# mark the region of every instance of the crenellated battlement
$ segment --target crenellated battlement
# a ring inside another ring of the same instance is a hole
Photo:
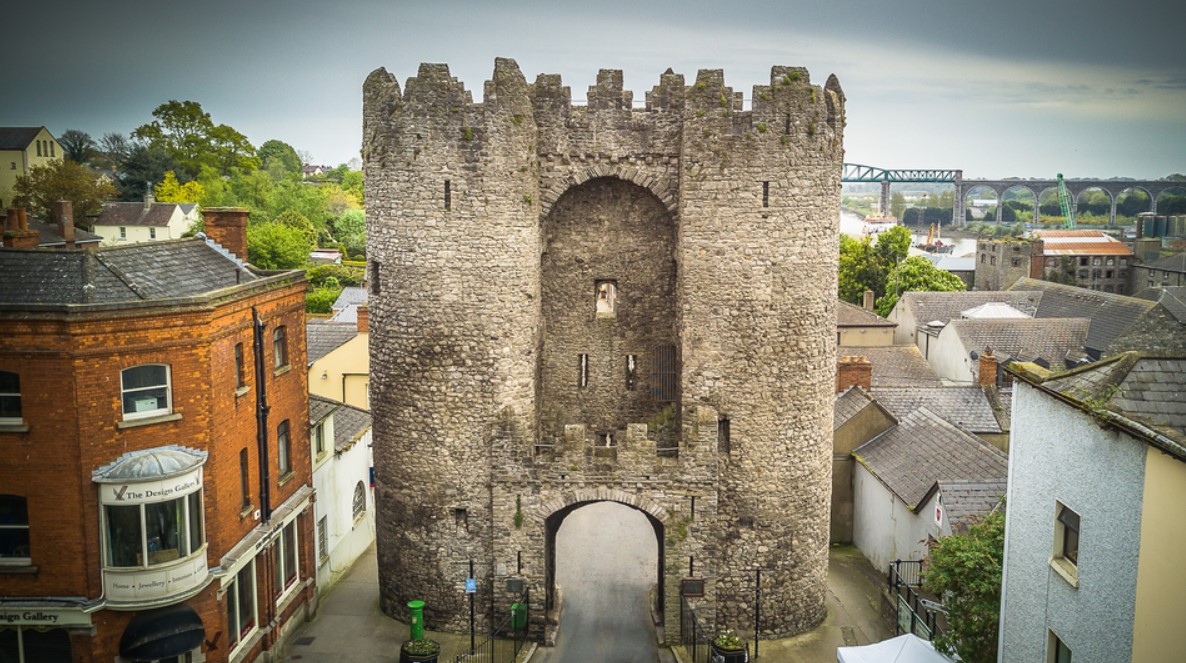
[[[827,565],[839,198],[845,97],[835,76],[819,87],[802,67],[772,66],[769,83],[754,86],[749,104],[718,69],[700,69],[692,80],[668,68],[637,107],[619,69],[601,69],[579,104],[559,74],[540,74],[529,83],[514,60],[499,58],[478,102],[444,64],[426,64],[402,84],[381,68],[364,83],[364,146],[371,295],[371,384],[382,606],[396,614],[410,598],[434,597],[425,619],[435,628],[465,628],[469,610],[452,583],[463,562],[475,560],[480,605],[487,605],[512,576],[530,586],[533,616],[555,606],[554,542],[561,520],[587,500],[612,500],[648,511],[665,560],[693,559],[721,626],[750,630],[753,568],[763,568],[763,597],[771,609],[760,627],[764,636],[800,633],[823,620]],[[669,639],[677,632],[682,567],[666,565],[656,571]],[[541,618],[530,627],[538,635],[550,627]]]

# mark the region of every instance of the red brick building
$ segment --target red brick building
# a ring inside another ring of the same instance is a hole
[[[305,277],[300,272],[259,274],[213,243],[197,238],[101,249],[96,252],[6,249],[0,252],[0,660],[29,662],[248,661],[271,649],[304,618],[316,596],[304,320]],[[219,210],[206,216],[211,235],[220,238]]]

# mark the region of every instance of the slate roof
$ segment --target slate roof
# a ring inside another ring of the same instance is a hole
[[[897,327],[897,323],[892,322],[872,312],[844,301],[839,301],[837,309],[837,327]]]
[[[975,521],[988,515],[999,506],[1007,491],[1007,480],[993,480],[979,481],[939,481],[938,485],[945,513],[954,533],[964,533]]]
[[[39,246],[46,247],[64,246],[65,242],[62,236],[58,234],[57,226],[31,220],[28,223],[29,228],[39,233]],[[102,241],[102,237],[94,233],[75,227],[75,240],[76,244],[98,243]]]
[[[943,332],[957,333],[966,351],[982,353],[989,347],[997,357],[1019,361],[1032,361],[1042,358],[1052,366],[1062,366],[1067,357],[1079,354],[1087,338],[1090,321],[1083,318],[1027,319],[972,319],[951,321]]]
[[[1036,379],[1025,373],[1020,374],[1024,379],[1073,402],[1077,406],[1094,415],[1099,415],[1101,409],[1119,417],[1120,424],[1126,420],[1139,423],[1138,433],[1155,441],[1155,437],[1140,433],[1139,428],[1144,426],[1178,444],[1176,451],[1171,444],[1169,451],[1186,460],[1186,403],[1186,356],[1167,356],[1128,352],[1081,368]]]
[[[41,131],[42,127],[0,127],[0,150],[24,150],[35,138],[37,134]]]
[[[342,452],[353,446],[372,426],[372,419],[369,412],[334,400],[315,395],[309,395],[309,416],[310,424],[316,424],[333,415],[334,445],[335,452]]]
[[[837,430],[874,401],[860,386],[853,386],[836,396],[835,401],[833,423],[833,431]]]
[[[1038,306],[1043,293],[1016,287],[1009,291],[920,292],[908,292],[902,295],[897,306],[906,306],[917,324],[924,325],[935,320],[946,322],[960,317],[962,312],[984,304],[998,302],[1007,304],[1024,312],[1029,312]]]
[[[1102,352],[1117,338],[1127,332],[1138,320],[1155,306],[1154,302],[1127,296],[1086,289],[1027,277],[1018,280],[1010,289],[1020,291],[1040,291],[1041,297],[1035,317],[1042,319],[1055,318],[1089,318],[1091,323],[1084,345],[1095,350]]]
[[[946,386],[941,387],[895,387],[875,389],[874,396],[877,401],[896,416],[902,418],[923,407],[966,430],[976,433],[1002,433],[1001,427],[981,386]]]
[[[1136,265],[1140,267],[1156,270],[1179,272],[1186,273],[1186,253],[1179,253],[1170,256],[1164,257],[1155,261]]]
[[[913,345],[900,345],[896,346],[873,346],[867,347],[845,346],[837,346],[837,357],[850,356],[866,356],[872,365],[872,387],[875,393],[878,388],[900,386],[940,386],[941,382],[934,370],[922,356],[918,348]]]
[[[924,407],[899,420],[899,425],[854,450],[854,456],[912,510],[916,510],[929,495],[937,482],[948,480],[1007,480],[1007,455],[956,426]]]
[[[308,363],[310,365],[357,336],[358,332],[356,324],[334,322],[329,320],[312,318],[307,320],[306,327],[306,336]]]
[[[366,288],[358,286],[345,286],[330,308],[335,311],[343,309],[351,305],[356,305],[368,301],[369,295]]]
[[[997,302],[989,302],[961,312],[961,318],[971,319],[1006,318],[1028,318],[1032,316],[1008,304]]]
[[[179,205],[175,203],[153,203],[147,210],[143,202],[106,202],[103,207],[103,211],[94,219],[94,226],[124,226],[165,227],[178,209]]]
[[[32,250],[0,249],[0,303],[22,306],[135,302],[196,296],[261,278],[245,268],[241,262],[199,238],[99,248],[94,251],[78,251],[43,249]]]

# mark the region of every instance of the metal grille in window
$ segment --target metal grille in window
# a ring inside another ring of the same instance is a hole
[[[673,402],[677,400],[676,349],[674,345],[657,345],[652,350],[652,367],[650,379],[652,398],[659,402]]]
[[[366,508],[366,492],[363,482],[359,481],[355,487],[353,499],[353,516],[356,518],[363,514]]]

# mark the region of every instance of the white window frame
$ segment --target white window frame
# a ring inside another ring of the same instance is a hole
[[[127,240],[127,228],[122,225],[119,229],[119,240]]]
[[[0,397],[15,397],[17,402],[17,406],[20,416],[12,417],[0,417],[0,425],[19,425],[24,423],[23,416],[23,404],[21,400],[20,381],[20,374],[14,371],[0,371],[0,375],[5,374],[9,374],[15,376],[16,380],[17,392],[0,392]]]
[[[323,456],[328,452],[325,443],[325,428],[324,421],[313,426],[311,437],[313,445],[314,458],[319,458]]]
[[[150,239],[156,239],[156,228],[154,227],[150,227],[149,230],[149,235]]]
[[[204,516],[204,487],[193,491],[156,502],[117,504],[106,503],[100,505],[101,523],[102,559],[105,568],[116,570],[150,569],[155,567],[175,565],[181,560],[187,560],[204,554],[207,543],[206,538]],[[176,501],[182,501],[183,523],[178,526],[183,527],[188,553],[175,558],[154,563],[150,562],[147,530],[146,511],[147,506],[164,504]],[[139,518],[139,564],[116,566],[113,562],[111,552],[111,537],[108,522],[108,507],[138,508]],[[192,520],[197,517],[197,530],[201,535],[201,540],[195,544],[190,538]],[[191,497],[197,493],[198,510],[196,514],[191,513]]]
[[[10,523],[0,524],[0,530],[21,530],[28,532],[31,540],[31,531],[28,513],[28,497],[10,493],[6,493],[2,496],[16,498],[24,500],[25,514],[25,520],[23,524],[17,523]],[[0,565],[9,566],[27,566],[31,564],[31,549],[29,556],[17,557],[4,557],[0,558]]]
[[[290,420],[285,419],[277,425],[277,464],[279,477],[283,479],[294,472],[292,461],[292,428]]]
[[[275,540],[273,553],[276,557],[273,561],[278,572],[280,582],[286,584],[275,587],[276,603],[278,605],[300,586],[299,529],[297,525],[297,519],[293,519],[284,525]],[[294,567],[290,582],[285,582],[290,576],[287,566],[287,544],[284,533],[291,528],[292,534],[292,544],[294,548],[292,559]]]
[[[1082,517],[1078,512],[1061,502],[1056,500],[1056,507],[1054,513],[1054,534],[1053,548],[1050,560],[1050,566],[1065,580],[1075,588],[1079,587],[1079,554],[1081,550]],[[1079,543],[1076,547],[1075,560],[1065,557],[1064,550],[1068,528],[1062,519],[1063,510],[1073,513],[1079,522],[1079,527],[1076,531],[1076,537]]]
[[[256,573],[256,560],[253,558],[242,567],[236,571],[234,576],[226,583],[226,592],[228,629],[231,633],[232,645],[228,656],[231,660],[241,651],[245,643],[251,642],[253,635],[259,630],[259,611],[257,585],[258,581]],[[246,577],[250,579],[250,601],[252,612],[250,627],[245,630],[238,629],[237,625],[243,620],[238,619],[239,597],[244,588],[240,587],[240,579],[246,571]],[[236,619],[232,620],[232,608]]]
[[[317,527],[319,554],[318,558],[320,563],[328,562],[329,556],[328,516],[323,516],[318,520]]]
[[[141,364],[122,369],[120,373],[120,401],[124,421],[156,417],[171,414],[173,410],[172,405],[171,368],[170,364]],[[131,392],[154,390],[158,389],[162,386],[158,384],[152,386],[129,389],[124,387],[124,376],[128,371],[152,366],[162,366],[165,370],[165,378],[164,385],[166,396],[166,407],[153,409],[142,412],[138,411],[129,413],[125,408],[125,395]]]
[[[287,328],[285,325],[279,325],[273,331],[272,339],[273,341],[273,353],[274,371],[278,371],[290,365]]]
[[[367,511],[367,501],[366,486],[361,480],[356,483],[353,495],[352,504],[352,513],[355,524],[365,516]],[[359,504],[361,496],[361,509]]]

